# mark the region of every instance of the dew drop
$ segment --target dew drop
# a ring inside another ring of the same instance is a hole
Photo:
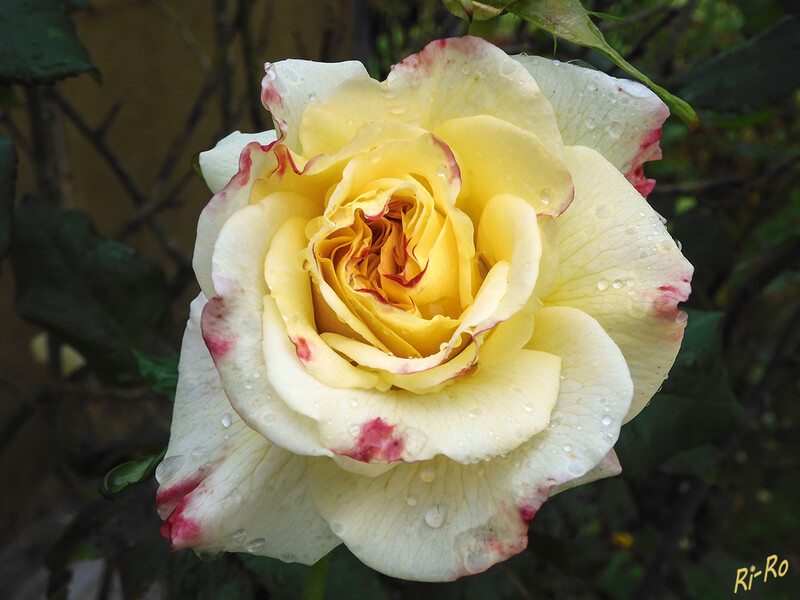
[[[160,483],[172,477],[181,467],[185,461],[185,457],[181,455],[175,455],[166,458],[160,463],[156,469],[155,474],[157,481]]]
[[[407,504],[412,507],[417,505],[418,499],[414,496],[408,496],[407,499]]]
[[[349,434],[354,437],[358,437],[360,433],[360,429],[358,425],[351,425],[348,429]]]
[[[292,553],[287,553],[280,556],[280,560],[284,562],[291,563],[296,561],[296,556]]]
[[[432,483],[436,478],[436,469],[432,466],[423,466],[420,471],[420,479],[427,483]]]
[[[343,523],[338,521],[333,521],[330,525],[331,529],[335,535],[339,536],[343,533],[345,528]]]
[[[248,390],[252,390],[253,388],[253,384],[250,380],[244,382],[244,387]]]
[[[308,96],[309,101],[312,102],[316,102],[318,98],[317,95],[313,92],[311,92]]]
[[[584,470],[579,463],[573,462],[568,465],[568,472],[573,475],[577,476],[582,474]]]
[[[470,72],[470,68],[469,66],[465,64],[460,69],[463,75],[468,75]]]
[[[548,205],[553,199],[553,190],[549,188],[543,188],[539,194],[539,198],[543,205]]]
[[[406,110],[407,109],[403,106],[396,106],[388,108],[387,107],[387,112],[394,115],[399,115],[403,114]]]
[[[585,122],[587,129],[592,130],[596,128],[597,124],[596,120],[593,118],[589,117]]]
[[[226,413],[221,418],[221,423],[224,428],[228,428],[231,426],[232,422],[232,418],[230,414]]]
[[[675,240],[675,244],[676,244],[678,250],[681,251],[682,249],[682,244],[679,240]]]
[[[598,90],[597,85],[591,82],[586,85],[588,90],[593,92]]]
[[[614,280],[612,283],[613,290],[614,289],[619,289],[623,287],[623,282],[619,280]]]
[[[350,405],[355,408],[358,407],[358,401],[354,399],[353,398],[350,402]]]
[[[249,553],[255,553],[262,549],[266,545],[266,540],[263,538],[255,538],[244,545],[244,550]]]
[[[602,425],[607,426],[608,426],[612,423],[612,419],[611,417],[606,415],[601,420]]]
[[[511,79],[516,72],[516,64],[511,61],[505,61],[500,68],[500,75],[507,79]]]
[[[480,408],[477,407],[473,408],[468,411],[468,415],[469,417],[474,419],[479,417],[483,414],[483,410]]]
[[[246,538],[246,529],[238,529],[233,533],[232,538],[235,544],[239,544],[243,543]]]
[[[525,412],[531,413],[534,409],[533,405],[529,404],[525,404],[524,407]]]
[[[447,507],[444,505],[436,505],[428,509],[425,514],[424,519],[427,525],[435,530],[440,527],[445,523],[447,515]]]
[[[623,124],[617,121],[614,121],[609,124],[607,128],[608,135],[614,139],[618,139],[621,135],[624,128]]]
[[[207,452],[206,448],[202,446],[197,446],[199,447],[195,447],[190,453],[190,456],[194,458],[199,458],[204,456]]]
[[[565,452],[571,452],[572,448],[571,446],[567,444],[568,445],[563,446],[564,453]]]
[[[614,434],[610,433],[604,433],[602,437],[604,441],[608,443],[612,443],[616,440]]]
[[[553,60],[553,65],[557,67],[560,66],[561,62],[558,60]]]
[[[631,287],[632,287],[635,285],[635,281],[632,279],[627,279],[625,283],[626,283],[626,286]]]
[[[597,284],[598,290],[603,291],[605,291],[609,286],[609,282],[605,279],[601,279]]]
[[[687,313],[682,311],[676,315],[675,320],[676,323],[683,323],[687,321],[688,317]]]

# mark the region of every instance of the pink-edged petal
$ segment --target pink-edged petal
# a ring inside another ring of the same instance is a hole
[[[443,581],[482,571],[526,548],[529,522],[554,487],[585,475],[604,462],[615,441],[633,390],[622,355],[594,320],[577,310],[566,308],[543,308],[531,344],[552,355],[562,355],[563,381],[550,426],[507,455],[476,464],[462,465],[441,456],[420,463],[402,464],[375,477],[343,472],[330,461],[322,458],[311,465],[310,489],[317,509],[352,552],[368,565],[392,576],[416,580]]]
[[[612,448],[595,467],[583,475],[564,484],[554,487],[550,491],[549,496],[551,497],[563,491],[602,479],[619,475],[623,471],[615,451]]]
[[[300,139],[303,153],[307,156],[336,151],[347,143],[361,127],[370,122],[392,120],[413,124],[433,131],[446,120],[477,115],[489,115],[536,134],[549,148],[562,144],[552,108],[533,79],[525,69],[499,49],[482,39],[468,36],[434,41],[417,54],[394,66],[384,83],[358,77],[347,81],[331,92],[323,103],[309,105],[301,121]]]
[[[593,316],[620,348],[628,363],[636,390],[627,420],[639,413],[664,380],[678,352],[685,327],[686,316],[676,305],[688,298],[693,268],[682,255],[656,213],[613,166],[594,150],[582,147],[567,147],[565,156],[574,178],[576,193],[572,206],[555,221],[559,234],[559,271],[551,292],[542,299],[546,305],[573,306]]]
[[[257,204],[245,207],[230,217],[220,233],[214,253],[213,282],[219,295],[209,301],[203,312],[202,323],[203,337],[211,353],[232,406],[248,425],[266,437],[271,443],[293,452],[309,455],[331,454],[320,446],[313,422],[288,408],[270,382],[270,373],[274,366],[265,361],[262,348],[263,298],[269,292],[264,277],[264,263],[268,247],[279,224],[296,215],[308,217],[316,210],[313,202],[297,195],[276,193]]]
[[[547,353],[523,349],[500,364],[456,377],[445,388],[420,395],[400,389],[381,391],[357,389],[337,389],[323,384],[310,375],[285,332],[274,326],[282,320],[272,301],[265,302],[265,319],[264,348],[267,364],[275,366],[269,372],[272,386],[292,409],[317,421],[321,442],[335,453],[366,462],[417,461],[444,454],[459,462],[473,462],[509,451],[545,427],[559,388],[559,358]]]
[[[463,189],[457,205],[477,223],[487,202],[496,195],[506,194],[525,199],[538,214],[556,216],[565,210],[571,201],[573,193],[571,177],[561,158],[561,147],[548,147],[534,134],[505,121],[485,115],[446,120],[435,131],[457,156],[462,175]]]
[[[217,294],[211,279],[211,270],[212,256],[219,232],[232,214],[249,204],[253,187],[260,177],[276,168],[278,162],[274,152],[270,151],[270,147],[261,146],[258,142],[251,142],[244,147],[239,156],[239,165],[238,172],[209,202],[200,214],[197,227],[197,234],[192,263],[200,288],[209,299]]]
[[[272,297],[283,318],[283,325],[290,340],[294,345],[297,356],[311,375],[325,385],[343,389],[387,387],[377,374],[356,368],[329,347],[316,332],[310,275],[304,270],[302,251],[308,243],[305,234],[307,219],[296,217],[285,222],[276,233],[266,258],[264,269],[266,278]],[[264,325],[277,328],[282,327],[278,321]]]
[[[170,541],[173,550],[190,547],[199,552],[244,551],[312,564],[340,542],[316,513],[308,492],[307,459],[270,445],[264,437],[249,428],[231,407],[200,331],[200,314],[207,300],[201,294],[193,303],[182,346],[170,442],[167,453],[156,474],[160,484],[157,499],[158,512],[165,521],[161,533]],[[306,535],[297,536],[297,528],[302,528]]]
[[[553,106],[565,144],[586,146],[595,149],[620,170],[642,195],[647,196],[655,184],[655,180],[644,178],[643,169],[644,162],[661,158],[660,141],[663,123],[669,115],[669,109],[653,92],[638,82],[610,77],[602,72],[532,56],[515,56],[517,60],[529,71]]]
[[[237,130],[233,132],[218,142],[213,149],[199,153],[199,160],[200,168],[204,179],[213,194],[217,194],[239,172],[240,166],[240,156],[243,149],[252,142],[256,142],[265,147],[276,141],[276,132],[272,130],[253,134],[244,134]]]
[[[277,129],[284,135],[283,141],[291,151],[299,152],[298,133],[301,116],[309,104],[323,101],[336,86],[351,78],[362,79],[370,79],[363,64],[357,61],[350,61],[338,63],[325,63],[294,59],[289,59],[273,64],[265,63],[265,76],[262,81],[262,102],[272,115]]]

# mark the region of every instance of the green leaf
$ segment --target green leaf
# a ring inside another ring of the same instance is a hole
[[[163,459],[166,453],[166,448],[156,455],[152,455],[120,464],[109,471],[105,476],[99,488],[101,494],[110,499],[121,491],[129,486],[149,479],[155,472],[157,466]]]
[[[657,85],[629,63],[609,45],[598,28],[592,22],[579,0],[484,0],[484,3],[492,7],[504,9],[561,38],[576,44],[598,51],[626,72],[635,77],[654,91],[691,130],[695,130],[699,124],[698,117],[689,104]]]
[[[73,22],[68,15],[65,3],[60,0],[4,0],[0,6],[0,83],[43,83],[50,82],[93,69],[88,53],[77,38]]]
[[[25,200],[16,206],[11,259],[16,281],[15,308],[21,316],[57,335],[60,340],[71,345],[86,358],[88,364],[106,382],[121,384],[139,383],[142,379],[131,349],[157,356],[172,351],[167,342],[170,298],[163,271],[153,259],[140,255],[120,243],[101,238],[86,215],[78,211],[62,211],[41,200]]]
[[[620,458],[624,474],[634,479],[641,479],[665,461],[683,451],[708,443],[722,440],[742,424],[744,413],[730,388],[721,356],[721,323],[723,314],[716,312],[689,311],[689,318],[682,348],[663,389],[637,417],[623,427],[620,438],[615,448]]]
[[[17,157],[13,141],[8,136],[0,135],[0,260],[8,254],[11,240],[13,217],[13,207],[15,195],[15,185],[17,166]]]
[[[724,53],[705,61],[685,74],[678,83],[683,96],[697,106],[731,114],[744,114],[768,107],[778,100],[786,98],[800,85],[800,70],[795,67],[800,61],[800,18],[787,16],[749,40]]]
[[[179,355],[174,353],[161,357],[150,356],[134,350],[133,353],[138,365],[139,371],[143,377],[155,392],[162,394],[174,402],[178,378],[178,369]]]

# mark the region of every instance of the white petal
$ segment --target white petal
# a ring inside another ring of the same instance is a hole
[[[278,164],[278,160],[274,153],[256,142],[246,145],[239,156],[239,171],[228,184],[213,197],[203,210],[198,220],[197,233],[192,264],[199,284],[204,294],[210,298],[216,295],[211,276],[212,256],[219,232],[232,214],[249,204],[252,189],[255,184],[264,174],[273,170]]]
[[[240,155],[245,146],[252,142],[257,142],[263,146],[267,146],[276,141],[276,134],[274,130],[251,134],[244,134],[236,130],[218,142],[214,148],[199,154],[199,161],[201,170],[206,183],[214,195],[219,192],[239,170],[239,161]]]
[[[165,459],[156,471],[160,486],[157,498],[159,514],[166,521],[161,531],[171,542],[174,550],[190,546],[199,552],[245,551],[311,564],[323,556],[340,542],[316,513],[307,490],[307,459],[272,446],[260,435],[245,424],[230,406],[211,358],[201,336],[199,322],[205,299],[201,294],[193,303],[182,347],[170,443]],[[304,535],[298,536],[297,531],[302,528]]]
[[[669,115],[669,110],[656,94],[638,82],[610,77],[602,72],[532,56],[515,56],[517,60],[533,75],[542,91],[552,104],[565,144],[586,146],[595,149],[624,174],[640,193],[646,196],[656,182],[643,176],[642,167],[644,162],[661,158],[661,150],[658,143],[663,123]]]
[[[214,251],[213,280],[218,296],[209,301],[203,312],[202,321],[203,336],[218,369],[227,394],[234,408],[247,423],[277,446],[297,453],[310,455],[331,454],[318,444],[314,422],[289,409],[270,383],[271,365],[265,362],[262,346],[263,300],[268,291],[264,276],[264,263],[268,247],[277,227],[287,219],[297,215],[307,216],[315,210],[315,205],[301,196],[285,193],[274,193],[258,204],[247,206],[231,216],[221,231]]]
[[[336,86],[351,78],[370,79],[364,65],[357,61],[350,61],[338,63],[324,63],[304,60],[288,59],[274,64],[266,63],[265,68],[266,74],[262,81],[262,101],[273,117],[276,127],[284,136],[284,142],[291,151],[300,152],[298,134],[301,116],[309,104],[323,101]]]
[[[497,457],[485,463],[462,465],[440,456],[422,463],[400,464],[388,472],[373,477],[343,472],[327,459],[315,460],[310,469],[310,488],[317,509],[352,552],[368,565],[392,576],[415,580],[444,581],[480,571],[523,550],[527,544],[528,524],[553,487],[589,473],[608,454],[616,439],[632,393],[632,385],[621,353],[593,319],[572,308],[544,308],[539,312],[532,346],[562,357],[564,381],[553,414],[554,424],[505,457]]]
[[[593,316],[620,348],[628,363],[636,390],[627,420],[638,414],[662,383],[675,359],[682,339],[686,316],[676,305],[688,298],[693,269],[680,252],[655,211],[599,153],[585,147],[567,147],[564,153],[572,174],[576,192],[572,205],[555,220],[559,235],[559,270],[551,292],[541,299],[546,305],[574,306]]]

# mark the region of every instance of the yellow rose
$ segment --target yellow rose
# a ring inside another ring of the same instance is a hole
[[[654,184],[642,176],[642,162],[661,156],[658,141],[667,108],[643,86],[579,67],[528,56],[512,58],[483,40],[470,37],[437,41],[395,66],[385,82],[372,81],[360,63],[324,64],[290,59],[267,67],[262,96],[280,134],[230,135],[199,160],[214,197],[201,215],[193,264],[203,293],[193,303],[184,340],[170,446],[159,471],[158,508],[171,546],[207,552],[243,551],[311,564],[342,542],[367,565],[392,576],[420,580],[448,580],[485,569],[525,548],[529,521],[546,498],[558,490],[620,472],[613,448],[622,424],[640,411],[666,376],[678,350],[686,322],[676,303],[687,299],[692,270],[643,196]]]

